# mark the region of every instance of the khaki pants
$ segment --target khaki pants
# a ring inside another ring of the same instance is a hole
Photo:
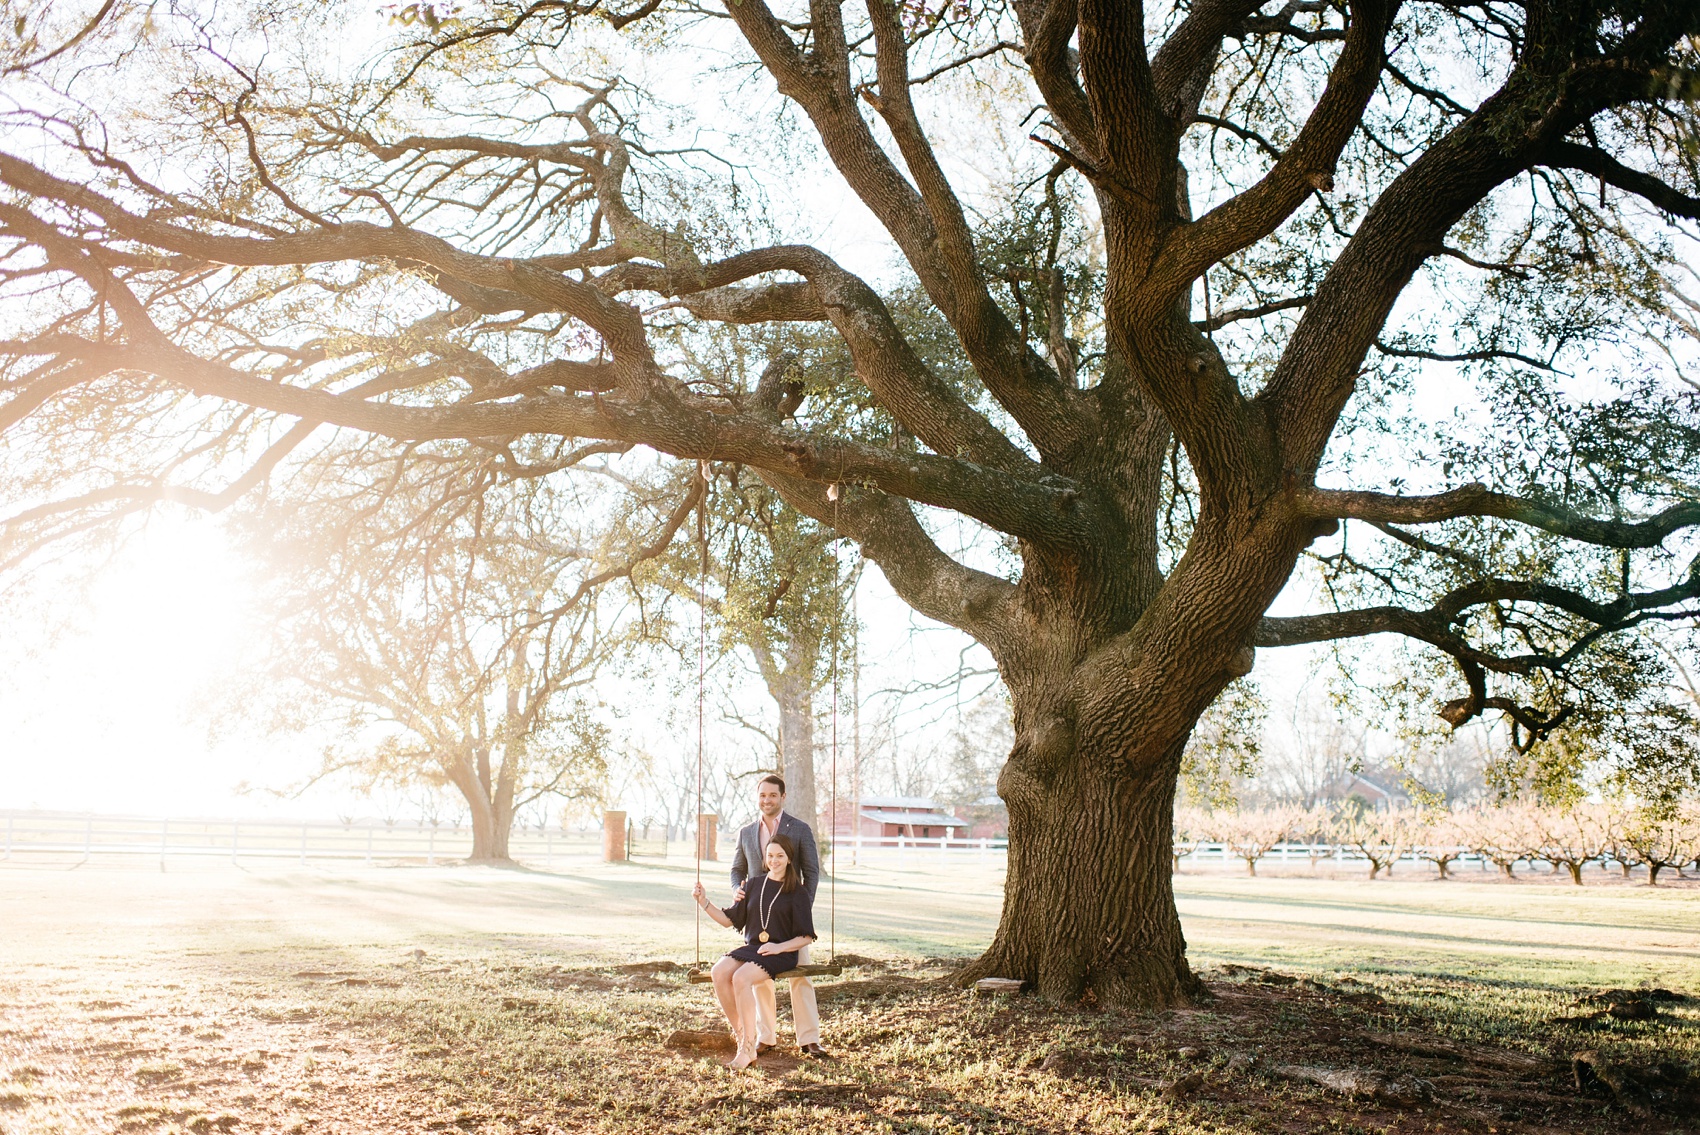
[[[801,1046],[820,1042],[820,1023],[816,994],[808,978],[798,977],[790,980],[792,1010],[797,1044]],[[776,981],[760,981],[754,987],[757,1005],[757,1030],[759,1044],[772,1045],[777,1043]],[[806,945],[799,952],[798,965],[809,964],[810,948]]]

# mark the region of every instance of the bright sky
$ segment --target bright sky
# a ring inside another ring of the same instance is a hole
[[[67,588],[7,610],[10,632],[0,646],[0,808],[32,807],[180,815],[264,811],[282,815],[300,811],[276,800],[233,798],[233,785],[246,778],[283,785],[311,766],[311,752],[274,739],[212,738],[206,708],[234,672],[253,631],[243,564],[229,549],[218,519],[174,512],[157,516],[106,565],[87,591]],[[313,802],[305,811],[326,815],[326,802]]]

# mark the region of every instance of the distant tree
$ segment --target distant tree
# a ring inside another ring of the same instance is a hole
[[[610,733],[590,688],[627,642],[626,630],[600,607],[604,586],[630,572],[629,561],[602,559],[576,515],[576,501],[561,498],[547,479],[524,481],[494,491],[482,477],[465,478],[465,464],[414,465],[398,479],[393,462],[355,448],[332,450],[299,475],[295,486],[314,486],[303,499],[273,496],[245,524],[252,548],[272,565],[277,584],[267,604],[275,620],[268,678],[305,694],[300,705],[286,703],[300,725],[339,713],[347,736],[328,750],[320,775],[350,776],[358,785],[453,785],[470,809],[474,861],[506,861],[511,828],[520,809],[545,798],[594,799],[602,792]],[[654,549],[665,546],[684,514],[657,519]],[[370,503],[357,511],[345,507],[350,496]],[[385,485],[382,495],[366,496],[374,480]]]
[[[1212,819],[1206,810],[1191,805],[1181,805],[1176,808],[1171,835],[1171,851],[1173,871],[1179,872],[1180,860],[1192,854],[1210,838]]]
[[[1534,815],[1539,826],[1539,858],[1557,868],[1562,867],[1568,871],[1575,885],[1584,886],[1583,867],[1602,858],[1610,841],[1610,831],[1613,817],[1607,805],[1579,803],[1567,807],[1546,807],[1535,810]]]
[[[1231,852],[1246,863],[1248,875],[1256,876],[1256,863],[1288,837],[1304,816],[1304,810],[1290,805],[1278,805],[1270,807],[1239,810],[1222,816],[1216,824]]]
[[[1384,870],[1390,874],[1394,866],[1402,856],[1413,848],[1417,840],[1417,821],[1413,811],[1406,809],[1376,810],[1354,806],[1349,802],[1337,809],[1332,830],[1335,841],[1356,852],[1369,862],[1371,879],[1377,878]]]
[[[1313,874],[1321,860],[1336,857],[1333,828],[1333,809],[1329,804],[1317,803],[1304,810],[1303,816],[1295,826],[1292,838],[1303,840],[1308,845],[1308,856]]]
[[[1423,811],[1417,825],[1415,853],[1417,857],[1434,863],[1442,880],[1450,877],[1449,869],[1451,864],[1469,853],[1467,827],[1450,808],[1436,808]]]
[[[1293,703],[1276,733],[1262,768],[1259,783],[1260,791],[1269,798],[1309,808],[1338,799],[1351,775],[1363,767],[1368,755],[1366,731],[1338,705],[1308,688]]]
[[[1624,861],[1626,875],[1631,864],[1648,867],[1648,884],[1656,887],[1658,874],[1666,868],[1674,868],[1680,873],[1681,867],[1700,853],[1700,825],[1693,810],[1642,807],[1624,818],[1618,828],[1618,840],[1630,855]]]
[[[1537,857],[1540,839],[1539,825],[1533,808],[1527,805],[1510,804],[1501,806],[1479,806],[1464,814],[1463,821],[1470,850],[1495,864],[1507,878],[1513,878],[1516,863]]]
[[[1482,729],[1460,729],[1436,743],[1415,745],[1395,766],[1393,781],[1404,785],[1414,798],[1425,798],[1449,810],[1474,804],[1483,799],[1487,791],[1486,774],[1495,757],[1490,740]]]
[[[941,803],[974,812],[988,807],[987,798],[991,797],[990,805],[996,805],[995,783],[1010,741],[1009,705],[999,686],[974,700],[958,714],[945,749],[943,775],[935,796]]]

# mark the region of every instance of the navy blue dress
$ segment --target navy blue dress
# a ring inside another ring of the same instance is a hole
[[[765,925],[770,942],[779,943],[800,936],[815,938],[810,899],[806,887],[799,886],[788,894],[780,891],[781,885],[763,874],[746,880],[744,898],[723,910],[736,928],[744,932],[746,944],[729,952],[726,956],[756,964],[773,976],[795,968],[798,964],[799,952],[763,955],[758,953],[761,943],[759,935]]]

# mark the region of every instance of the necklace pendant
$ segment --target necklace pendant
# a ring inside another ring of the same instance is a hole
[[[767,943],[770,939],[770,934],[764,930],[758,934],[758,941],[762,943]]]

